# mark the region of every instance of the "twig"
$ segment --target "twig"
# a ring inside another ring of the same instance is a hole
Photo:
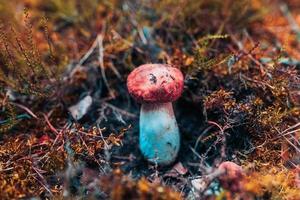
[[[291,134],[291,135],[288,136],[291,138],[288,138],[285,136],[283,136],[287,138],[288,139],[290,139],[295,141],[296,145],[298,145],[300,148],[300,145],[299,138],[298,138]]]
[[[109,152],[110,148],[108,144],[105,140],[102,133],[102,129],[100,127],[98,123],[96,124],[98,125],[96,125],[101,137],[102,141],[103,141],[105,146],[104,149],[104,156],[105,154],[104,160],[108,163],[111,158],[111,153]],[[105,174],[106,169],[105,171],[105,165],[104,167],[100,165],[99,166]]]
[[[103,141],[105,145],[105,148],[106,150],[110,148],[109,147],[103,136],[102,131],[102,130],[99,125],[98,123],[97,125],[96,125],[98,130],[100,134],[100,136]]]
[[[99,64],[101,71],[101,75],[102,73],[103,80],[108,90],[109,90],[110,96],[114,97],[115,96],[112,91],[110,87],[106,76],[104,62],[103,58],[104,56],[103,39],[103,38],[102,34],[99,34],[96,39],[96,40],[98,44],[98,52],[99,50],[98,59]]]
[[[201,160],[205,160],[204,159],[201,155],[197,153],[195,149],[190,146],[189,147],[194,154]]]
[[[127,116],[128,117],[133,118],[137,118],[137,117],[136,115],[125,110],[119,108],[109,103],[105,102],[102,103],[102,104],[108,107],[109,107],[114,110],[122,114]]]
[[[278,133],[281,134],[276,138],[274,139],[277,139],[283,136],[291,135],[292,134],[298,132],[300,132],[300,129],[296,129],[285,133],[280,132],[282,133]]]
[[[201,186],[201,188],[196,188],[194,185],[195,190],[201,194],[202,194],[207,190],[209,185],[213,182],[213,180],[226,173],[226,170],[224,169],[215,169],[212,173],[205,175],[199,178],[193,179],[196,180],[200,180],[202,182],[203,180],[204,185]]]
[[[92,45],[86,53],[80,60],[78,63],[79,66],[83,64],[91,55],[94,51],[97,46],[98,42],[99,41],[95,40]]]
[[[111,64],[108,65],[117,77],[119,80],[122,80],[122,76],[121,75],[115,66],[111,63]]]
[[[294,143],[293,143],[284,135],[281,136],[291,145],[291,146],[295,148],[296,152],[297,150],[299,154],[300,152],[299,146],[298,148]],[[298,139],[294,137],[293,138],[297,143],[300,147]],[[275,127],[273,128],[280,134],[281,134],[279,130]]]
[[[207,121],[208,123],[216,126],[220,129],[221,133],[221,140],[222,144],[221,149],[221,156],[224,160],[226,157],[226,138],[225,133],[224,131],[230,127],[230,125],[226,125],[223,127],[222,127],[218,124],[215,122],[211,121]],[[212,146],[209,148],[210,149]],[[218,140],[217,141],[218,143]]]
[[[193,149],[195,149],[196,150],[200,141],[203,137],[213,126],[210,126],[208,127],[201,133],[197,139]]]
[[[288,128],[281,132],[281,134],[282,134],[290,130],[298,127],[299,126],[300,128],[300,122],[298,122],[298,123]]]
[[[284,140],[285,138],[287,142],[293,147],[294,147],[297,152],[300,153],[300,149],[287,138],[284,136]]]
[[[0,172],[4,172],[9,171],[14,169],[14,167],[9,167],[11,168],[1,169]]]
[[[36,119],[38,119],[38,118],[30,109],[23,105],[17,103],[11,102],[10,103],[24,110],[30,115]]]
[[[49,188],[37,178],[35,176],[31,176],[38,181],[45,189],[52,197],[53,195],[53,194]]]
[[[299,127],[297,126],[300,126],[300,122],[298,123],[297,123],[294,125],[280,132],[275,126],[274,129],[278,132],[279,136],[273,139],[275,140],[281,137],[284,137],[288,135],[292,135],[292,134],[297,132],[300,131]],[[294,139],[299,143],[297,140],[299,139],[295,138]]]
[[[45,120],[51,131],[55,133],[57,135],[59,135],[59,132],[57,130],[57,128],[56,130],[50,122],[47,116],[48,115],[43,114]]]
[[[269,84],[264,82],[253,79],[250,78],[242,74],[241,73],[241,77],[247,80],[247,81],[262,85],[262,86],[266,86],[272,90],[276,89],[275,88]]]
[[[243,44],[239,41],[237,39],[232,33],[231,35],[232,41],[235,42],[235,43],[238,47],[241,52],[242,50],[242,56],[246,55],[249,58],[256,64],[259,66],[260,70],[263,76],[265,74],[264,65],[259,61],[253,57],[251,53],[255,50],[254,49],[258,47],[259,43],[257,43],[252,49],[251,48],[249,52],[245,52],[244,49],[244,48]]]
[[[66,123],[63,128],[61,131],[60,129],[60,131],[57,135],[54,141],[53,142],[53,143],[50,149],[54,149],[53,148],[57,141],[60,136],[61,138],[65,130],[71,126],[72,126],[72,122],[71,124],[67,123]],[[64,145],[64,141],[63,139],[63,144],[61,145]]]

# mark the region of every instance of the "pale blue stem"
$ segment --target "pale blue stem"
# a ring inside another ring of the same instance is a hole
[[[166,165],[171,163],[175,160],[179,150],[180,146],[180,136],[178,126],[174,114],[173,109],[171,101],[170,103],[144,104],[142,105],[140,115],[140,135],[139,139],[140,147],[142,154],[151,162],[163,165]]]

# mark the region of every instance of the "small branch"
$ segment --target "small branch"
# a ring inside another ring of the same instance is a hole
[[[30,109],[23,105],[17,103],[11,102],[10,103],[24,110],[30,115],[36,119],[38,119],[38,118]]]
[[[290,130],[298,127],[299,129],[300,125],[300,122],[296,124],[291,126],[291,127],[288,128],[281,132],[281,134],[286,133],[284,132],[290,131]]]
[[[133,118],[137,118],[137,117],[136,115],[125,110],[119,108],[109,103],[105,102],[102,103],[102,104],[122,114],[128,117]]]
[[[199,143],[203,137],[213,126],[210,126],[208,127],[201,133],[197,139],[193,149],[196,150],[199,144]]]
[[[295,150],[299,153],[300,153],[300,149],[287,138],[285,136],[284,139],[293,147],[294,147]]]
[[[45,120],[51,131],[55,133],[57,136],[59,133],[53,126],[50,122],[48,118],[44,113],[43,115]]]
[[[273,91],[275,88],[269,84],[264,82],[253,79],[250,78],[242,74],[241,73],[241,77],[250,82],[251,82],[264,86],[266,86]]]
[[[203,194],[208,188],[211,183],[217,178],[222,175],[226,173],[226,170],[224,169],[215,169],[212,173],[205,175],[197,179],[194,179],[194,181],[197,180],[201,181],[204,184],[199,188],[197,188],[192,184],[197,192],[200,194]]]
[[[97,40],[95,40],[92,45],[86,53],[80,60],[78,63],[79,66],[83,64],[91,55],[94,51],[97,46],[98,43]]]
[[[110,96],[113,96],[114,98],[114,94],[112,92],[107,79],[105,71],[104,60],[104,53],[103,42],[103,38],[102,34],[99,34],[96,39],[98,46],[98,52],[99,50],[98,59],[99,64],[101,71],[101,75],[102,73],[103,80],[108,90],[109,90]]]
[[[252,49],[251,48],[249,52],[245,52],[243,44],[239,41],[238,40],[233,34],[231,34],[231,38],[233,42],[237,45],[240,51],[242,51],[242,55],[240,55],[240,57],[245,56],[246,56],[252,61],[259,66],[260,71],[263,75],[265,74],[264,65],[259,61],[253,57],[252,53],[256,47],[257,48],[259,45],[259,43],[255,44],[255,45]]]

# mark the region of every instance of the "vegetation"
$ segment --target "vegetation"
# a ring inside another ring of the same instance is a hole
[[[161,1],[91,0],[36,0],[12,1],[0,0],[0,199],[12,199],[38,197],[45,199],[246,199],[300,199],[300,71],[300,25],[299,4],[297,0],[280,1],[260,0],[165,0]],[[180,153],[175,163],[170,166],[158,166],[147,163],[142,157],[138,147],[138,119],[139,105],[127,94],[126,79],[131,70],[141,64],[150,62],[171,64],[181,69],[185,76],[184,94],[174,105],[182,140]],[[242,166],[244,175],[240,177],[241,189],[234,193],[223,188],[218,178],[218,165],[228,160]]]

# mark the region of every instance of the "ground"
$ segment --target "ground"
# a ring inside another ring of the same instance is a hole
[[[52,0],[0,0],[0,144],[0,199],[40,198],[45,199],[260,199],[300,199],[299,167],[300,163],[300,75],[300,6],[297,0],[280,1],[262,0],[185,0],[142,1]],[[161,166],[147,162],[141,154],[138,143],[139,117],[140,105],[127,93],[126,80],[128,75],[134,68],[146,63],[168,63],[182,71],[185,77],[183,94],[173,105],[181,136],[181,148],[175,162],[167,166]]]

